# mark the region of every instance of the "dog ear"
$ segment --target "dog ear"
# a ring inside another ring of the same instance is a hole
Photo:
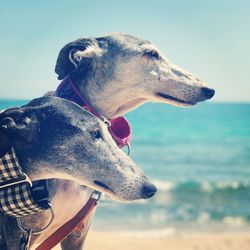
[[[12,113],[14,109],[9,109],[11,110],[6,110],[0,114],[0,157],[1,157],[8,152],[12,145],[12,141],[10,136],[6,133],[7,127],[11,127],[15,124],[13,124],[14,121],[7,117],[6,118],[6,113]]]
[[[23,141],[30,142],[34,140],[36,132],[38,128],[38,123],[36,117],[35,118],[33,114],[29,116],[25,115],[23,110],[19,108],[13,108],[15,109],[10,109],[5,111],[1,114],[0,125],[1,136],[4,138],[5,143],[9,144],[15,140],[19,140],[21,139]]]
[[[12,145],[12,141],[11,140],[4,132],[1,128],[0,126],[0,157],[1,157],[7,153],[5,152],[8,152]]]
[[[69,43],[63,47],[59,53],[56,64],[55,69],[55,71],[58,75],[58,79],[61,80],[65,78],[66,76],[72,72],[77,69],[80,62],[83,58],[91,58],[94,56],[98,56],[102,55],[103,49],[101,48],[100,47],[98,42],[94,39],[79,39],[70,43]]]

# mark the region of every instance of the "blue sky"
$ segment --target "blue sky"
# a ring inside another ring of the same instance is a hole
[[[77,38],[92,36],[99,36],[114,32],[124,32],[150,40],[173,62],[195,74],[204,80],[211,83],[216,90],[215,101],[250,101],[250,82],[249,78],[250,68],[250,1],[244,0],[210,0],[206,1],[196,0],[170,0],[133,0],[121,1],[115,0],[47,1],[6,1],[0,0],[0,30],[1,34],[0,43],[0,98],[32,98],[40,96],[49,90],[55,89],[58,83],[54,69],[55,62],[59,51],[64,44]]]

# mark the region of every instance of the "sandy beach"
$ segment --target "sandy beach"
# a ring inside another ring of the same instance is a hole
[[[250,232],[238,233],[208,233],[201,234],[195,233],[176,233],[175,235],[162,237],[150,236],[147,233],[145,236],[141,235],[139,236],[126,233],[110,232],[90,231],[88,237],[86,241],[85,249],[88,250],[157,250],[250,250]]]

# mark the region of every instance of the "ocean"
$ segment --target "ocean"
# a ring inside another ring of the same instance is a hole
[[[159,191],[153,198],[126,204],[115,203],[105,196],[101,201],[93,221],[93,228],[105,230],[171,230],[187,230],[210,231],[221,230],[225,231],[236,230],[250,230],[250,104],[214,103],[203,103],[191,108],[181,108],[160,104],[147,104],[130,113],[126,116],[132,125],[133,135],[131,146],[131,157],[157,185]],[[25,104],[28,100],[0,100],[0,109]]]

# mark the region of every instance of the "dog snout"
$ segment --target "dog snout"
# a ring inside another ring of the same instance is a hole
[[[215,92],[215,90],[211,88],[206,87],[202,87],[201,90],[202,94],[206,99],[210,99],[214,96]]]
[[[157,189],[155,185],[151,184],[147,184],[143,186],[142,189],[142,195],[143,199],[147,199],[152,197],[153,196],[154,196],[157,191]]]

